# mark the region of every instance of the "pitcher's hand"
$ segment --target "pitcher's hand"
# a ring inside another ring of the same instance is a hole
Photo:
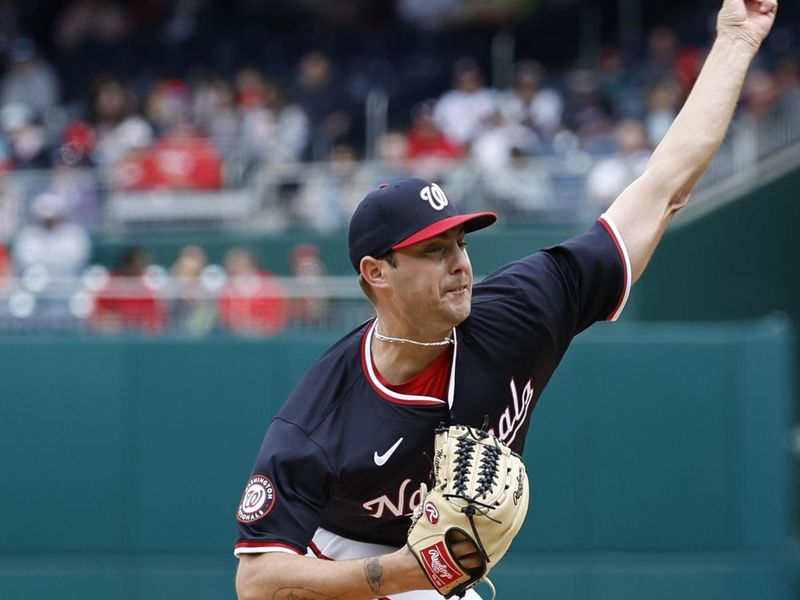
[[[724,0],[723,5],[718,15],[717,26],[717,33],[734,41],[742,40],[750,44],[753,48],[757,49],[770,31],[774,22],[778,6],[778,0]]]

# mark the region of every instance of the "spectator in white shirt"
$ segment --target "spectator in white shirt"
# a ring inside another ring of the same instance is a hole
[[[38,114],[46,117],[51,110],[55,108],[59,99],[59,86],[57,77],[52,67],[39,56],[35,42],[29,38],[18,38],[10,45],[8,70],[3,77],[0,83],[0,104],[21,103],[32,109]]]
[[[558,132],[562,125],[562,118],[564,111],[564,99],[556,89],[543,87],[544,72],[540,65],[532,61],[523,61],[517,65],[515,75],[514,87],[503,94],[501,101],[501,110],[504,116],[508,120],[526,125],[532,128],[539,134],[547,139],[551,139]]]
[[[454,64],[454,88],[442,95],[435,105],[433,117],[436,124],[451,141],[460,144],[469,144],[484,130],[491,125],[497,109],[496,91],[485,87],[483,72],[476,62],[470,58],[461,58]]]
[[[91,245],[89,236],[84,228],[68,220],[67,203],[63,197],[52,193],[45,193],[36,197],[32,204],[32,212],[37,222],[21,229],[13,245],[13,257],[16,270],[21,275],[31,268],[43,269],[47,276],[53,280],[78,276],[87,265],[90,255]]]

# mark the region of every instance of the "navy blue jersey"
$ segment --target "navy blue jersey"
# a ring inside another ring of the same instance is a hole
[[[447,399],[400,394],[382,385],[376,375],[369,351],[375,323],[370,320],[334,344],[308,371],[270,425],[237,514],[240,533],[236,553],[284,550],[305,554],[318,527],[353,541],[397,547],[405,543],[411,513],[421,500],[420,484],[430,480],[434,430],[441,422],[481,426],[487,418],[490,430],[521,454],[533,407],[575,335],[598,320],[617,318],[630,291],[631,269],[622,241],[609,219],[603,217],[585,233],[509,264],[474,286],[471,316],[454,329],[454,347]]]

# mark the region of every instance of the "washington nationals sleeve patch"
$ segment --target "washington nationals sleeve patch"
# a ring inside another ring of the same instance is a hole
[[[250,479],[247,484],[237,512],[237,520],[242,523],[250,523],[260,519],[267,515],[271,511],[275,504],[276,495],[274,486],[272,482],[267,476],[260,474],[255,474]]]

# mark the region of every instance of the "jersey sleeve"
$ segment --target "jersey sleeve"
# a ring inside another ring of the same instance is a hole
[[[615,321],[621,314],[629,295],[631,286],[631,265],[624,242],[612,220],[604,214],[588,231],[567,240],[561,244],[544,250],[556,265],[564,286],[565,302],[573,318],[574,334],[581,332],[593,323],[602,320]]]
[[[322,449],[298,426],[277,417],[270,426],[264,439],[252,474],[247,483],[236,514],[239,534],[234,553],[237,557],[245,553],[285,552],[303,555],[321,520],[321,515],[328,502],[332,478],[332,469]]]
[[[490,349],[493,354],[515,351],[523,355],[542,351],[542,344],[548,341],[554,356],[560,357],[574,336],[598,320],[616,320],[624,307],[630,289],[631,273],[630,264],[624,244],[613,223],[603,216],[585,232],[556,245],[506,265],[477,285],[473,300],[472,320],[475,331],[492,331],[492,337],[503,341]]]

